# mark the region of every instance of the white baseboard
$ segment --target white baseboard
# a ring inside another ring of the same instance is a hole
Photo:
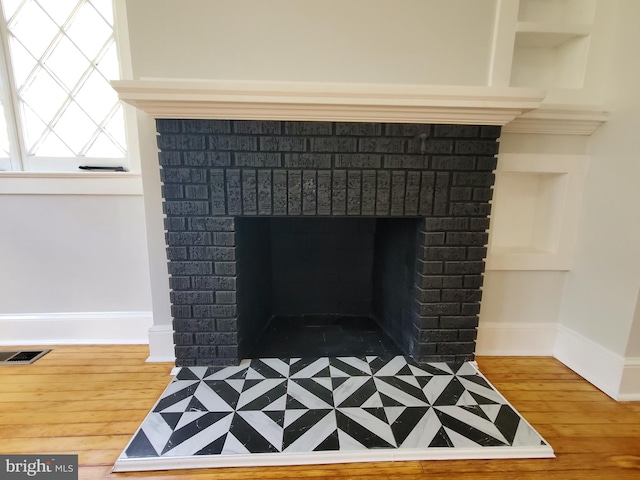
[[[481,322],[478,327],[478,336],[476,344],[476,354],[482,356],[552,356],[557,332],[557,324],[552,322],[544,323],[493,322]]]
[[[148,331],[150,350],[150,355],[147,359],[147,362],[175,362],[175,355],[173,335],[173,325],[153,325]]]
[[[622,401],[640,401],[640,357],[626,358],[619,392],[617,396],[617,400]]]
[[[558,325],[558,334],[554,353],[554,357],[608,395],[614,399],[618,400],[622,376],[625,369],[625,359],[578,333],[562,325]]]
[[[71,344],[149,344],[148,330],[153,324],[152,312],[143,311],[135,312],[82,312],[60,313],[24,314],[0,314],[0,345],[7,346]]]

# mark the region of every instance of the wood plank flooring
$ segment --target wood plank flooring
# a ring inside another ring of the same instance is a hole
[[[426,461],[259,468],[235,468],[111,474],[111,467],[133,433],[170,380],[171,364],[146,364],[147,346],[60,346],[32,365],[0,367],[0,453],[79,453],[80,479],[129,479],[180,480],[184,479],[279,480],[310,478],[317,480],[330,479],[377,480],[445,479],[490,480],[506,479],[640,479],[640,403],[617,403],[554,359],[538,357],[478,357],[479,368],[499,390],[552,445],[557,455],[556,459],[515,460]]]

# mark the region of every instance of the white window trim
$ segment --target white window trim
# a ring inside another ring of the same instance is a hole
[[[11,159],[0,159],[0,193],[17,193],[17,188],[7,187],[8,182],[15,182],[27,189],[24,193],[36,194],[61,193],[66,186],[70,188],[70,194],[141,194],[140,162],[136,116],[135,108],[123,103],[126,139],[128,148],[127,155],[123,158],[45,157],[26,155],[20,130],[15,127],[19,118],[17,92],[9,69],[11,68],[6,23],[2,21],[0,26],[2,39],[0,49],[0,79],[5,85],[2,101],[7,111],[9,119],[7,126],[11,152]],[[132,70],[125,0],[113,0],[114,16],[114,36],[119,59],[121,79],[132,79]],[[122,166],[129,172],[89,172],[78,170],[79,165],[83,164],[105,166]],[[107,185],[115,182],[120,185],[110,189]]]

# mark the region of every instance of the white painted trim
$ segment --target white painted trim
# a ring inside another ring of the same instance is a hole
[[[541,134],[578,135],[589,136],[601,125],[607,121],[610,113],[599,107],[590,108],[562,105],[544,105],[540,108],[524,114],[505,125],[502,131],[504,133]]]
[[[551,322],[545,323],[503,322],[481,322],[478,327],[478,337],[476,343],[476,355],[481,356],[553,356],[558,324]]]
[[[242,467],[264,466],[302,465],[345,463],[403,461],[428,460],[489,459],[522,458],[554,458],[553,449],[547,445],[538,447],[489,447],[463,448],[433,447],[425,449],[375,449],[363,451],[341,451],[332,452],[324,451],[308,453],[280,453],[221,455],[209,455],[181,457],[117,459],[112,472],[121,472],[224,467],[244,466]]]
[[[148,332],[149,337],[150,355],[146,361],[149,362],[175,362],[175,355],[173,335],[174,331],[172,325],[164,325],[153,325]]]
[[[0,314],[0,346],[24,345],[92,344],[147,344],[149,340],[147,333],[153,322],[152,313],[145,311],[135,311],[133,312],[80,312],[58,313],[14,314]]]
[[[585,379],[614,399],[618,399],[619,390],[625,365],[625,359],[564,325],[558,325],[558,331],[554,353],[554,357]]]
[[[137,195],[143,195],[141,175],[127,172],[115,173],[42,173],[20,172],[0,172],[0,195]]]
[[[624,369],[621,382],[620,390],[617,396],[617,400],[622,401],[640,401],[640,357],[625,358]]]
[[[504,125],[523,113],[538,108],[544,96],[541,90],[514,87],[397,85],[342,83],[276,82],[156,79],[147,78],[139,80],[110,82],[122,100],[142,110],[154,118],[205,118],[259,120],[292,120],[439,123],[493,125]]]

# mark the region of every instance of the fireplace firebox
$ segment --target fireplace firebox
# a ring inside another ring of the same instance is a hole
[[[264,121],[182,120],[160,119],[157,124],[170,280],[177,366],[222,366],[236,364],[250,353],[273,316],[353,315],[373,317],[404,352],[420,362],[473,360],[488,233],[490,206],[500,126]]]

